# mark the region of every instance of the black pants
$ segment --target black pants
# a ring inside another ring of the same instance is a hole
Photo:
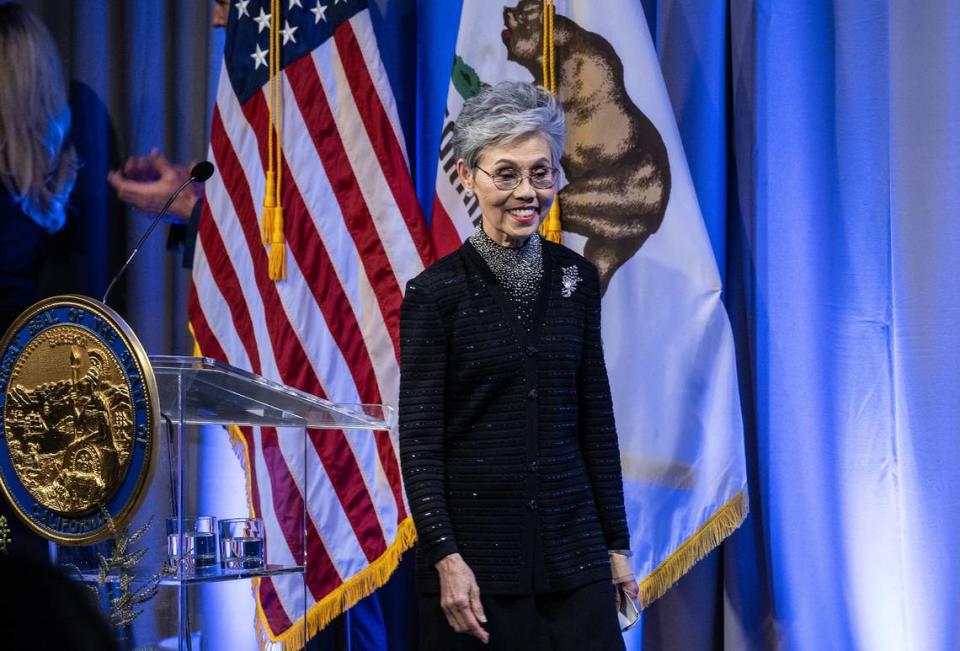
[[[439,595],[420,595],[420,651],[621,651],[625,649],[616,613],[614,587],[610,581],[599,581],[568,591],[536,595],[512,596],[480,596],[488,622],[484,626],[490,634],[489,644],[485,645],[471,635],[456,633],[449,625],[441,608]]]

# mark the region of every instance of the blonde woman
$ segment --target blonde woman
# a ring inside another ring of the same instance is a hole
[[[39,298],[37,284],[42,245],[45,236],[61,229],[65,221],[64,206],[76,180],[77,162],[75,151],[66,139],[70,126],[70,115],[58,51],[47,29],[31,14],[17,4],[0,3],[0,337],[20,312]],[[19,522],[4,500],[0,497],[0,515],[5,515],[11,529],[12,551],[16,554],[46,560],[47,543]]]
[[[4,331],[19,312],[37,299],[37,275],[43,238],[61,229],[65,221],[65,205],[76,178],[77,162],[75,151],[67,140],[71,120],[59,54],[50,34],[40,21],[17,3],[0,4],[0,152],[0,332]]]

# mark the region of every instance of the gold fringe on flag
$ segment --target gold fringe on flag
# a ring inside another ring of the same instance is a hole
[[[646,577],[640,581],[639,597],[641,608],[645,608],[661,596],[681,578],[693,565],[704,557],[742,524],[749,511],[746,491],[742,490],[724,504],[689,538]]]
[[[280,643],[285,651],[300,651],[311,638],[338,616],[383,585],[396,569],[402,556],[416,541],[416,533],[412,518],[408,516],[399,525],[395,541],[380,557],[314,605],[306,615],[306,626],[299,620],[292,627],[278,636],[273,634],[269,629],[258,600],[257,604],[257,632],[261,642]]]
[[[554,32],[555,6],[553,0],[544,0],[542,10],[543,31],[542,36],[542,86],[552,93],[556,93],[556,84]],[[546,218],[539,229],[541,235],[550,242],[562,243],[562,226],[560,216],[559,202],[555,198]]]
[[[263,206],[262,239],[264,244],[269,247],[268,264],[268,277],[275,281],[285,279],[285,261],[286,253],[282,204],[282,117],[280,15],[280,0],[271,0],[269,83],[269,96],[268,105],[270,117],[268,129],[268,169],[266,173],[266,185]]]

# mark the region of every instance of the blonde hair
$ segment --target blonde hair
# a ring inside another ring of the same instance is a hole
[[[49,232],[57,232],[65,222],[65,204],[76,179],[78,163],[74,147],[65,141],[72,122],[58,50],[49,32],[40,21],[18,4],[0,4],[0,181],[24,213]]]

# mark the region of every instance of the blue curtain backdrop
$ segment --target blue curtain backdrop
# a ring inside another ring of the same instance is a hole
[[[947,650],[960,648],[960,562],[950,545],[960,537],[960,399],[960,217],[960,71],[960,4],[953,0],[753,0],[636,0],[651,28],[718,263],[725,278],[725,299],[737,340],[751,488],[751,515],[741,529],[644,615],[645,649],[812,649]],[[72,238],[47,273],[96,296],[124,247],[143,225],[111,212],[109,193],[97,182],[118,159],[159,146],[181,161],[201,156],[222,43],[208,34],[205,2],[56,2],[26,1],[50,26],[66,59],[88,179],[78,186]],[[459,21],[460,0],[370,0],[380,47],[396,96],[419,195],[429,219],[441,120]],[[152,352],[184,352],[183,276],[158,239],[136,264],[127,286],[127,314]],[[408,558],[394,580],[321,635],[315,649],[414,649],[415,615]]]

